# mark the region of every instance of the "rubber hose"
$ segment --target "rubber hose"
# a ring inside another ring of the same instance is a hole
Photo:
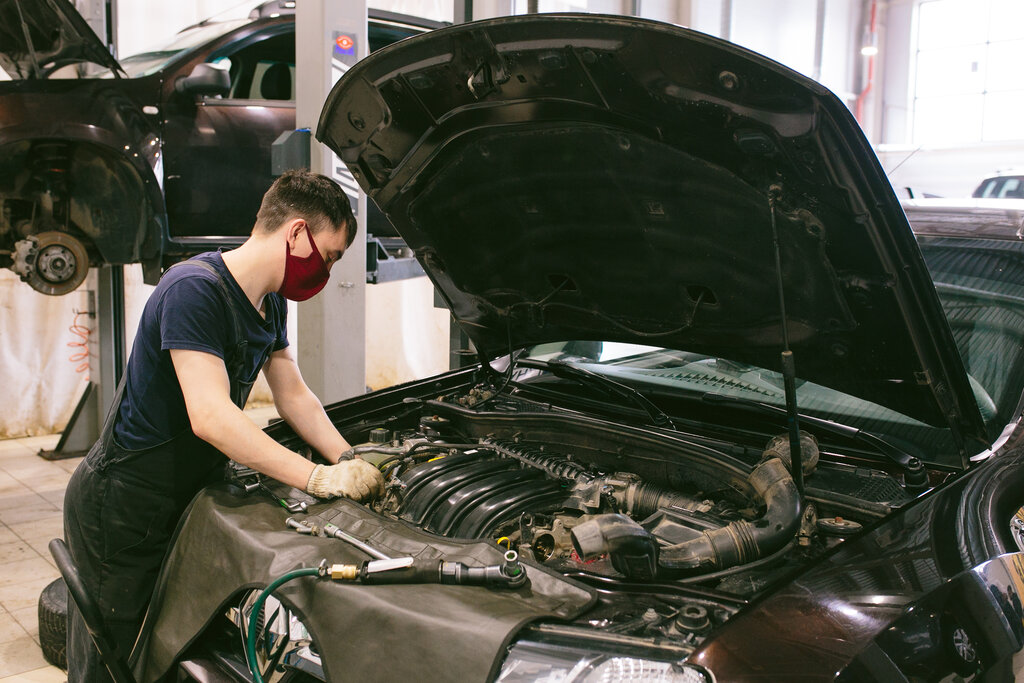
[[[671,509],[676,508],[691,511],[704,511],[710,508],[702,498],[698,498],[651,484],[639,483],[629,488],[624,494],[621,503],[625,504],[629,512],[635,517],[643,519],[660,509],[665,508]]]
[[[799,529],[801,512],[799,495],[791,476],[782,461],[777,458],[771,458],[755,468],[749,479],[754,489],[766,503],[765,515],[753,522],[743,520],[730,523],[724,527],[705,532],[700,536],[689,541],[662,549],[659,559],[659,565],[673,569],[704,569],[719,570],[753,561],[784,547]]]
[[[245,645],[247,663],[255,683],[264,683],[256,658],[255,645],[256,641],[257,623],[265,601],[278,587],[294,579],[305,576],[320,576],[319,568],[304,568],[291,571],[272,581],[260,594],[254,603],[252,612],[249,619]]]

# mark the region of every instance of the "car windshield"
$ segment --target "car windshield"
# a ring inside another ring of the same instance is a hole
[[[1024,243],[1016,239],[980,239],[928,236],[919,236],[918,240],[941,301],[966,370],[972,382],[982,415],[996,432],[1019,413],[1021,396],[1024,390]]]
[[[1004,176],[985,179],[972,195],[977,198],[1024,198],[1024,176]]]
[[[1024,386],[1024,245],[1021,241],[919,236],[919,241],[962,359],[975,400],[993,440],[1020,411],[1019,402]],[[656,347],[596,341],[575,341],[539,345],[526,350],[520,358],[561,362],[607,377],[638,391],[667,411],[665,397],[694,398],[711,394],[782,406],[786,403],[782,376],[778,371],[737,362],[730,359]],[[930,463],[958,467],[962,462],[955,439],[948,428],[933,426],[869,401],[811,382],[798,380],[796,393],[799,411],[877,434],[892,441],[909,443]],[[548,374],[533,372],[535,378],[516,376],[519,381],[553,380]]]
[[[667,406],[671,397],[699,399],[706,394],[768,404],[781,408],[785,406],[784,382],[780,372],[739,362],[726,358],[658,347],[608,342],[573,341],[533,346],[521,358],[567,363],[631,387],[661,406]],[[796,396],[800,412],[827,419],[893,439],[910,442],[937,464],[960,466],[960,456],[948,429],[934,427],[885,407],[809,381],[798,380]]]
[[[177,34],[172,41],[155,49],[146,51],[122,58],[118,61],[128,76],[134,78],[148,76],[162,69],[174,59],[216,38],[251,22],[250,18],[205,23],[186,29]],[[95,72],[95,77],[112,77],[109,72]]]

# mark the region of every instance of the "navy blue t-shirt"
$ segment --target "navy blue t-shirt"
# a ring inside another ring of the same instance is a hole
[[[227,268],[219,252],[208,252],[195,257],[213,266],[225,280],[230,294],[228,299],[214,274],[201,267],[179,266],[169,270],[160,281],[144,308],[128,365],[125,390],[114,429],[115,441],[124,448],[134,450],[156,446],[178,435],[190,426],[182,392],[170,356],[171,348],[208,352],[226,360],[237,342],[230,307],[235,308],[247,344],[241,381],[254,381],[261,368],[261,358],[288,346],[286,301],[276,292],[264,298],[265,320],[253,306]]]

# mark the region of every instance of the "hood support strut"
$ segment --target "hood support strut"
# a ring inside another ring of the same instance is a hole
[[[769,210],[776,270],[776,280],[782,324],[783,350],[781,354],[781,373],[783,377],[788,430],[791,456],[791,473],[798,495],[802,498],[804,490],[802,456],[800,444],[799,416],[795,384],[795,360],[789,345],[788,327],[781,259],[781,255],[776,218],[776,205],[782,191],[781,184],[772,184],[768,191]]]

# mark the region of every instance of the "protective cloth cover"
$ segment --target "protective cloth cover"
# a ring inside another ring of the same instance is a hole
[[[318,645],[329,681],[453,680],[482,681],[493,679],[514,633],[526,623],[540,618],[571,619],[586,610],[596,598],[593,592],[547,569],[529,565],[527,585],[517,590],[431,584],[407,585],[363,585],[303,577],[283,586],[274,594],[298,614]],[[342,540],[299,534],[285,525],[290,514],[264,496],[237,497],[225,487],[213,487],[198,494],[166,560],[148,620],[148,640],[136,652],[135,670],[140,682],[149,683],[163,675],[195,637],[230,604],[237,602],[240,588],[263,587],[289,570],[315,566],[325,557],[329,563],[359,563],[372,558]],[[388,555],[445,559],[477,566],[501,563],[503,551],[490,543],[479,541],[461,542],[429,535],[398,521],[385,519],[349,500],[311,505],[308,515],[296,516],[320,525],[327,520]]]

